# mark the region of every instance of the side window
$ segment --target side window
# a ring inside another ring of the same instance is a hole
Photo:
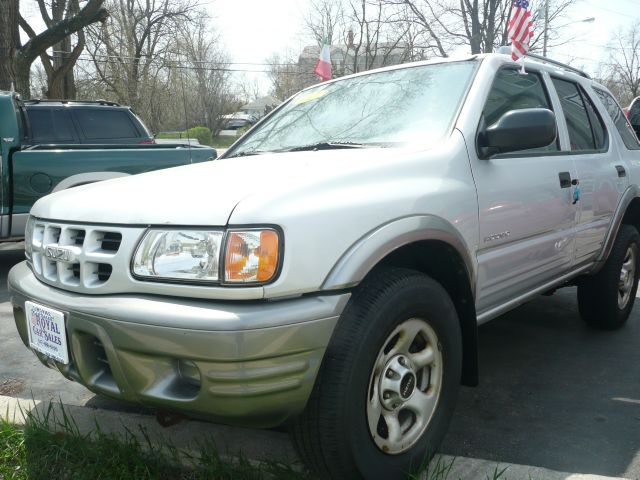
[[[483,111],[485,121],[487,126],[494,125],[507,111],[531,108],[545,108],[553,110],[545,90],[541,77],[535,73],[520,74],[516,69],[501,69],[496,75]],[[530,152],[540,151],[542,152],[559,150],[557,141],[548,146],[525,151]]]
[[[624,143],[627,148],[636,150],[640,149],[640,143],[635,133],[623,112],[612,95],[605,91],[595,88],[594,90],[598,97],[605,107]]]
[[[75,142],[71,120],[68,112],[64,109],[34,108],[27,108],[27,115],[30,129],[29,134],[31,142],[36,143],[62,143]]]
[[[74,113],[85,135],[88,140],[121,139],[136,138],[140,135],[126,112],[121,110],[111,110],[99,108],[77,108]]]
[[[568,130],[570,143],[572,151],[595,150],[602,150],[606,144],[606,138],[602,122],[597,113],[590,100],[583,96],[578,85],[574,83],[556,78],[552,78],[553,83],[559,96]]]

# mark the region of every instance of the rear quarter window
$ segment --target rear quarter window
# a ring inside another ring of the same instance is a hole
[[[34,108],[27,108],[26,110],[29,127],[28,134],[29,138],[32,143],[74,143],[77,141],[74,134],[74,131],[69,112],[64,109]]]
[[[87,140],[127,139],[137,138],[141,136],[127,112],[122,110],[111,110],[96,108],[82,108],[74,111],[74,114]]]
[[[625,145],[628,149],[636,150],[640,149],[640,143],[633,129],[627,120],[625,115],[612,95],[605,91],[594,87],[594,91],[604,106],[620,135]]]

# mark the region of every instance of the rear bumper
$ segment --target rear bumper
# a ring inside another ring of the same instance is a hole
[[[46,285],[37,280],[24,261],[11,270],[8,281],[13,303],[15,322],[23,342],[28,346],[28,333],[23,302],[30,300],[64,312],[71,363],[63,366],[34,351],[42,362],[97,393],[214,421],[257,427],[280,425],[303,410],[313,386],[322,358],[340,314],[349,298],[349,294],[302,298],[273,302],[221,302],[148,296],[120,295],[88,296],[66,292]],[[186,364],[191,374],[184,375]]]

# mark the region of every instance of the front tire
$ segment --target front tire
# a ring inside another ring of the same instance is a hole
[[[610,330],[620,328],[627,321],[633,306],[638,286],[640,261],[640,236],[636,228],[630,225],[622,224],[620,228],[608,259],[598,273],[582,280],[578,287],[578,303],[580,315],[587,324],[596,328]]]
[[[381,270],[371,275],[356,291],[342,315],[324,357],[320,371],[306,409],[292,428],[292,440],[302,458],[310,469],[322,478],[343,479],[359,478],[374,479],[406,478],[407,473],[416,471],[432,457],[442,440],[454,411],[461,374],[462,345],[459,321],[453,303],[445,290],[435,281],[423,274],[410,270],[394,268]]]

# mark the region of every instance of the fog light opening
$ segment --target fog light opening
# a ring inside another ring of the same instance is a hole
[[[177,369],[179,377],[184,381],[189,384],[199,389],[201,385],[201,375],[199,370],[195,363],[191,361],[181,359],[177,361]]]

